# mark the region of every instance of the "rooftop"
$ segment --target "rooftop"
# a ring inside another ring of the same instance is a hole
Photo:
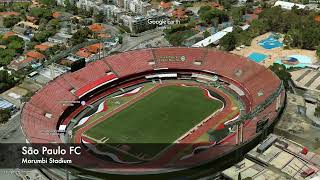
[[[246,156],[246,158],[237,164],[223,171],[223,175],[230,178],[234,179],[238,179],[239,174],[241,174],[241,178],[244,179],[248,177],[254,179],[266,179],[270,180],[281,179],[309,179],[313,177],[318,177],[317,173],[319,172],[319,161],[318,163],[319,156],[312,152],[308,151],[308,149],[305,150],[306,154],[304,155],[302,152],[305,148],[291,141],[281,137],[277,138],[276,142],[272,143],[271,146],[264,151],[260,153],[257,152],[257,147],[250,151]],[[313,173],[311,173],[306,177],[305,172],[309,171],[311,169]]]
[[[0,109],[8,109],[13,107],[15,106],[11,103],[5,100],[0,98]]]
[[[91,53],[97,53],[103,46],[103,44],[101,43],[97,43],[86,47],[87,50]]]
[[[101,33],[97,35],[98,37],[103,38],[111,38],[112,36],[106,33]]]
[[[26,53],[26,56],[34,59],[43,59],[46,57],[44,55],[36,51],[30,51]]]
[[[95,23],[87,27],[93,32],[99,32],[105,30],[105,28],[100,24]]]
[[[11,36],[15,35],[15,33],[11,31],[8,32],[3,35],[3,39],[6,39]]]
[[[165,2],[161,1],[160,3],[160,7],[165,8],[163,9],[167,9],[171,8],[172,4],[171,2]]]
[[[38,45],[37,46],[36,44],[34,48],[40,51],[45,51],[51,47],[52,46],[47,45],[43,43]]]
[[[52,17],[57,18],[58,18],[62,15],[61,14],[60,12],[53,12],[52,15]]]
[[[176,8],[178,9],[175,9],[172,13],[173,16],[179,19],[182,19],[187,17],[186,14],[185,9],[181,8]]]
[[[75,54],[80,57],[87,58],[89,58],[92,54],[89,52],[87,52],[83,50],[80,50],[75,53]]]
[[[12,11],[8,12],[10,11],[6,12],[0,12],[0,16],[19,16],[20,14],[20,13]]]

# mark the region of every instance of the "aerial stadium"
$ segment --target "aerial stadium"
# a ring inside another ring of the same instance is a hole
[[[62,143],[67,144],[80,144],[84,150],[79,158],[74,158],[70,166],[85,171],[93,176],[98,174],[135,175],[142,175],[176,173],[211,164],[218,165],[220,169],[225,166],[229,166],[260,142],[272,129],[282,110],[285,100],[285,91],[282,83],[274,73],[265,67],[246,58],[220,51],[201,48],[175,48],[156,48],[135,50],[112,55],[88,64],[78,71],[66,73],[50,82],[43,88],[37,92],[23,108],[21,120],[22,128],[28,143],[35,144],[39,143],[48,144]]]

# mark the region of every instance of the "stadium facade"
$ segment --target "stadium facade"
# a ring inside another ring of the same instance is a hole
[[[113,55],[89,64],[84,68],[75,72],[69,72],[53,80],[35,94],[29,102],[25,104],[22,111],[21,124],[28,143],[71,143],[66,138],[67,131],[74,127],[74,120],[85,108],[84,104],[89,105],[119,90],[123,91],[131,87],[147,82],[161,82],[166,80],[193,81],[203,84],[207,87],[215,87],[215,96],[223,101],[225,108],[218,117],[213,117],[198,127],[188,136],[179,140],[176,144],[192,144],[195,136],[200,136],[208,131],[213,124],[211,119],[223,117],[229,119],[222,124],[236,128],[216,144],[199,144],[193,147],[195,152],[200,147],[206,147],[187,158],[176,159],[173,163],[170,153],[175,154],[175,148],[171,148],[162,156],[154,161],[132,164],[106,160],[88,151],[81,155],[81,160],[74,159],[74,167],[82,169],[90,174],[94,172],[100,174],[132,174],[136,175],[170,173],[178,171],[182,172],[193,168],[210,164],[218,170],[233,163],[263,139],[272,129],[281,111],[285,101],[285,91],[282,83],[273,72],[261,65],[242,57],[224,52],[202,48],[176,48],[160,48],[136,50]],[[236,100],[242,103],[241,110],[236,118],[227,116],[230,112],[226,110],[231,102],[230,93],[234,96]],[[78,143],[87,146],[89,140],[78,132],[74,137],[72,143]],[[69,102],[75,102],[71,106],[65,105]],[[227,94],[219,89],[227,90]]]

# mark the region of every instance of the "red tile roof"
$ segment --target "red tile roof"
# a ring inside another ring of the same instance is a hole
[[[0,16],[16,16],[20,15],[20,13],[12,11],[8,12],[0,12]]]
[[[31,16],[26,16],[26,18],[27,20],[32,22],[38,19],[37,17]]]
[[[220,4],[216,2],[214,2],[213,1],[212,6],[218,8],[216,7],[220,7]]]
[[[98,37],[105,38],[111,38],[112,36],[106,33],[101,33],[97,35]]]
[[[257,8],[254,10],[254,14],[258,14],[257,15],[263,12],[262,8]]]
[[[91,56],[92,54],[90,52],[82,51],[84,50],[80,50],[74,54],[77,54],[75,55],[82,57],[87,58]]]
[[[39,44],[38,46],[37,44],[34,48],[40,51],[45,51],[50,48],[50,46],[43,44]]]
[[[105,28],[101,25],[96,23],[94,24],[93,24],[87,27],[93,32],[99,32],[104,30]]]
[[[161,1],[160,3],[160,7],[163,7],[161,8],[167,9],[171,8],[172,4],[171,2],[166,2],[168,3]]]
[[[186,15],[186,14],[185,10],[182,8],[178,8],[172,12],[172,15],[175,17],[180,19],[188,17]]]
[[[42,54],[36,51],[30,51],[25,54],[27,55],[25,56],[30,57],[34,59],[45,59],[45,56]]]
[[[245,15],[249,17],[246,19],[246,23],[250,23],[254,20],[258,18],[258,15],[254,14],[247,14]]]
[[[3,35],[3,39],[6,39],[11,36],[15,35],[15,33],[11,31],[8,32]]]
[[[58,18],[62,15],[61,14],[60,12],[53,12],[52,15],[52,17],[57,18]]]
[[[25,64],[33,61],[34,59],[31,57],[27,57],[27,58],[20,62],[18,63],[21,64]]]
[[[103,45],[102,43],[96,43],[98,44],[94,44],[86,47],[87,50],[91,53],[97,53],[99,50],[100,49],[104,46]]]
[[[320,14],[319,16],[315,16],[314,20],[318,22],[320,22]]]

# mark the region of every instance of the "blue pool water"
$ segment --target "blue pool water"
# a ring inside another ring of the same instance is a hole
[[[266,49],[271,49],[279,47],[282,47],[283,45],[283,43],[282,43],[276,39],[275,40],[274,35],[270,35],[269,37],[263,40],[258,43],[259,45]]]
[[[269,56],[264,54],[253,52],[255,53],[251,53],[248,57],[249,59],[254,61],[258,63],[262,62],[262,61],[268,57]]]
[[[312,63],[312,59],[310,57],[302,55],[292,55],[287,57],[289,58],[287,59],[293,58],[298,60],[299,62],[299,64],[293,65],[287,64],[283,64],[283,61],[282,63],[281,59],[276,60],[275,63],[282,64],[286,66],[286,68],[293,67],[299,67],[303,68],[307,66],[307,65],[311,65]]]

